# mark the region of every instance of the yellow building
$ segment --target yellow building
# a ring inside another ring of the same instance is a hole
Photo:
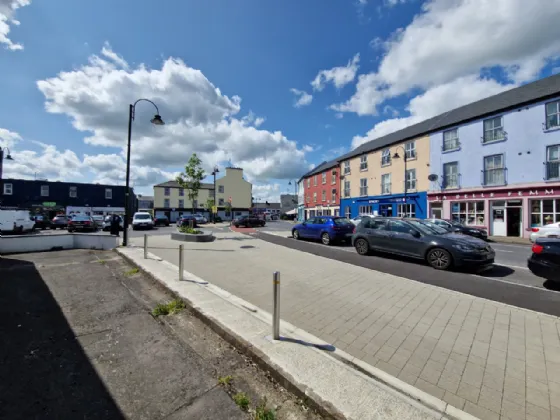
[[[207,207],[214,198],[214,183],[203,183],[193,204],[188,196],[188,191],[180,187],[176,181],[168,181],[154,186],[154,215],[166,215],[173,223],[183,214],[188,214],[197,213],[209,216],[211,209]],[[252,202],[252,184],[243,178],[243,169],[230,167],[225,169],[225,175],[220,178],[216,179],[216,200],[218,208],[218,215],[223,219],[228,219],[239,216],[249,214]]]
[[[427,135],[394,144],[382,145],[374,141],[361,146],[341,158],[340,162],[341,180],[341,195],[340,212],[347,217],[354,217],[365,214],[406,217],[414,217],[425,218],[427,214],[427,192],[430,186],[428,178],[430,174],[430,139]]]

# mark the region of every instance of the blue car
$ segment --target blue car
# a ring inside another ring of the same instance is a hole
[[[295,226],[292,230],[292,235],[294,239],[311,239],[320,240],[323,244],[328,245],[334,242],[345,241],[350,241],[355,227],[353,223],[348,219],[344,217],[332,216],[318,216],[309,219],[302,223]]]

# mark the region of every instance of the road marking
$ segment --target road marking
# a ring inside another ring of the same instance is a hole
[[[505,250],[495,249],[495,251],[500,252],[513,253],[514,251]]]
[[[476,274],[472,274],[472,276],[476,276],[475,277],[488,279],[490,280],[518,286],[535,289],[542,291],[546,291],[554,293],[560,293],[560,291],[551,290],[544,287],[540,287],[532,285],[528,285],[520,283],[513,282],[506,280],[495,278],[477,275]]]

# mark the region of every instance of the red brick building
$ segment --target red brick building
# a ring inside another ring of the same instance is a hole
[[[340,169],[338,161],[324,162],[308,173],[303,177],[304,189],[305,219],[319,215],[329,215],[338,216],[340,208]]]

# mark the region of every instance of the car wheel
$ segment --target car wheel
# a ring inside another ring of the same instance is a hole
[[[321,236],[321,242],[325,245],[329,245],[331,243],[331,239],[329,234],[325,232]]]
[[[356,250],[359,255],[368,255],[370,252],[369,245],[367,241],[367,240],[360,238],[355,241],[354,245]]]
[[[430,265],[435,269],[440,270],[446,270],[450,268],[452,264],[452,259],[451,254],[447,251],[441,248],[434,248],[429,251],[427,255],[427,260]]]
[[[300,238],[299,231],[295,229],[292,231],[292,235],[294,239],[299,240]]]

